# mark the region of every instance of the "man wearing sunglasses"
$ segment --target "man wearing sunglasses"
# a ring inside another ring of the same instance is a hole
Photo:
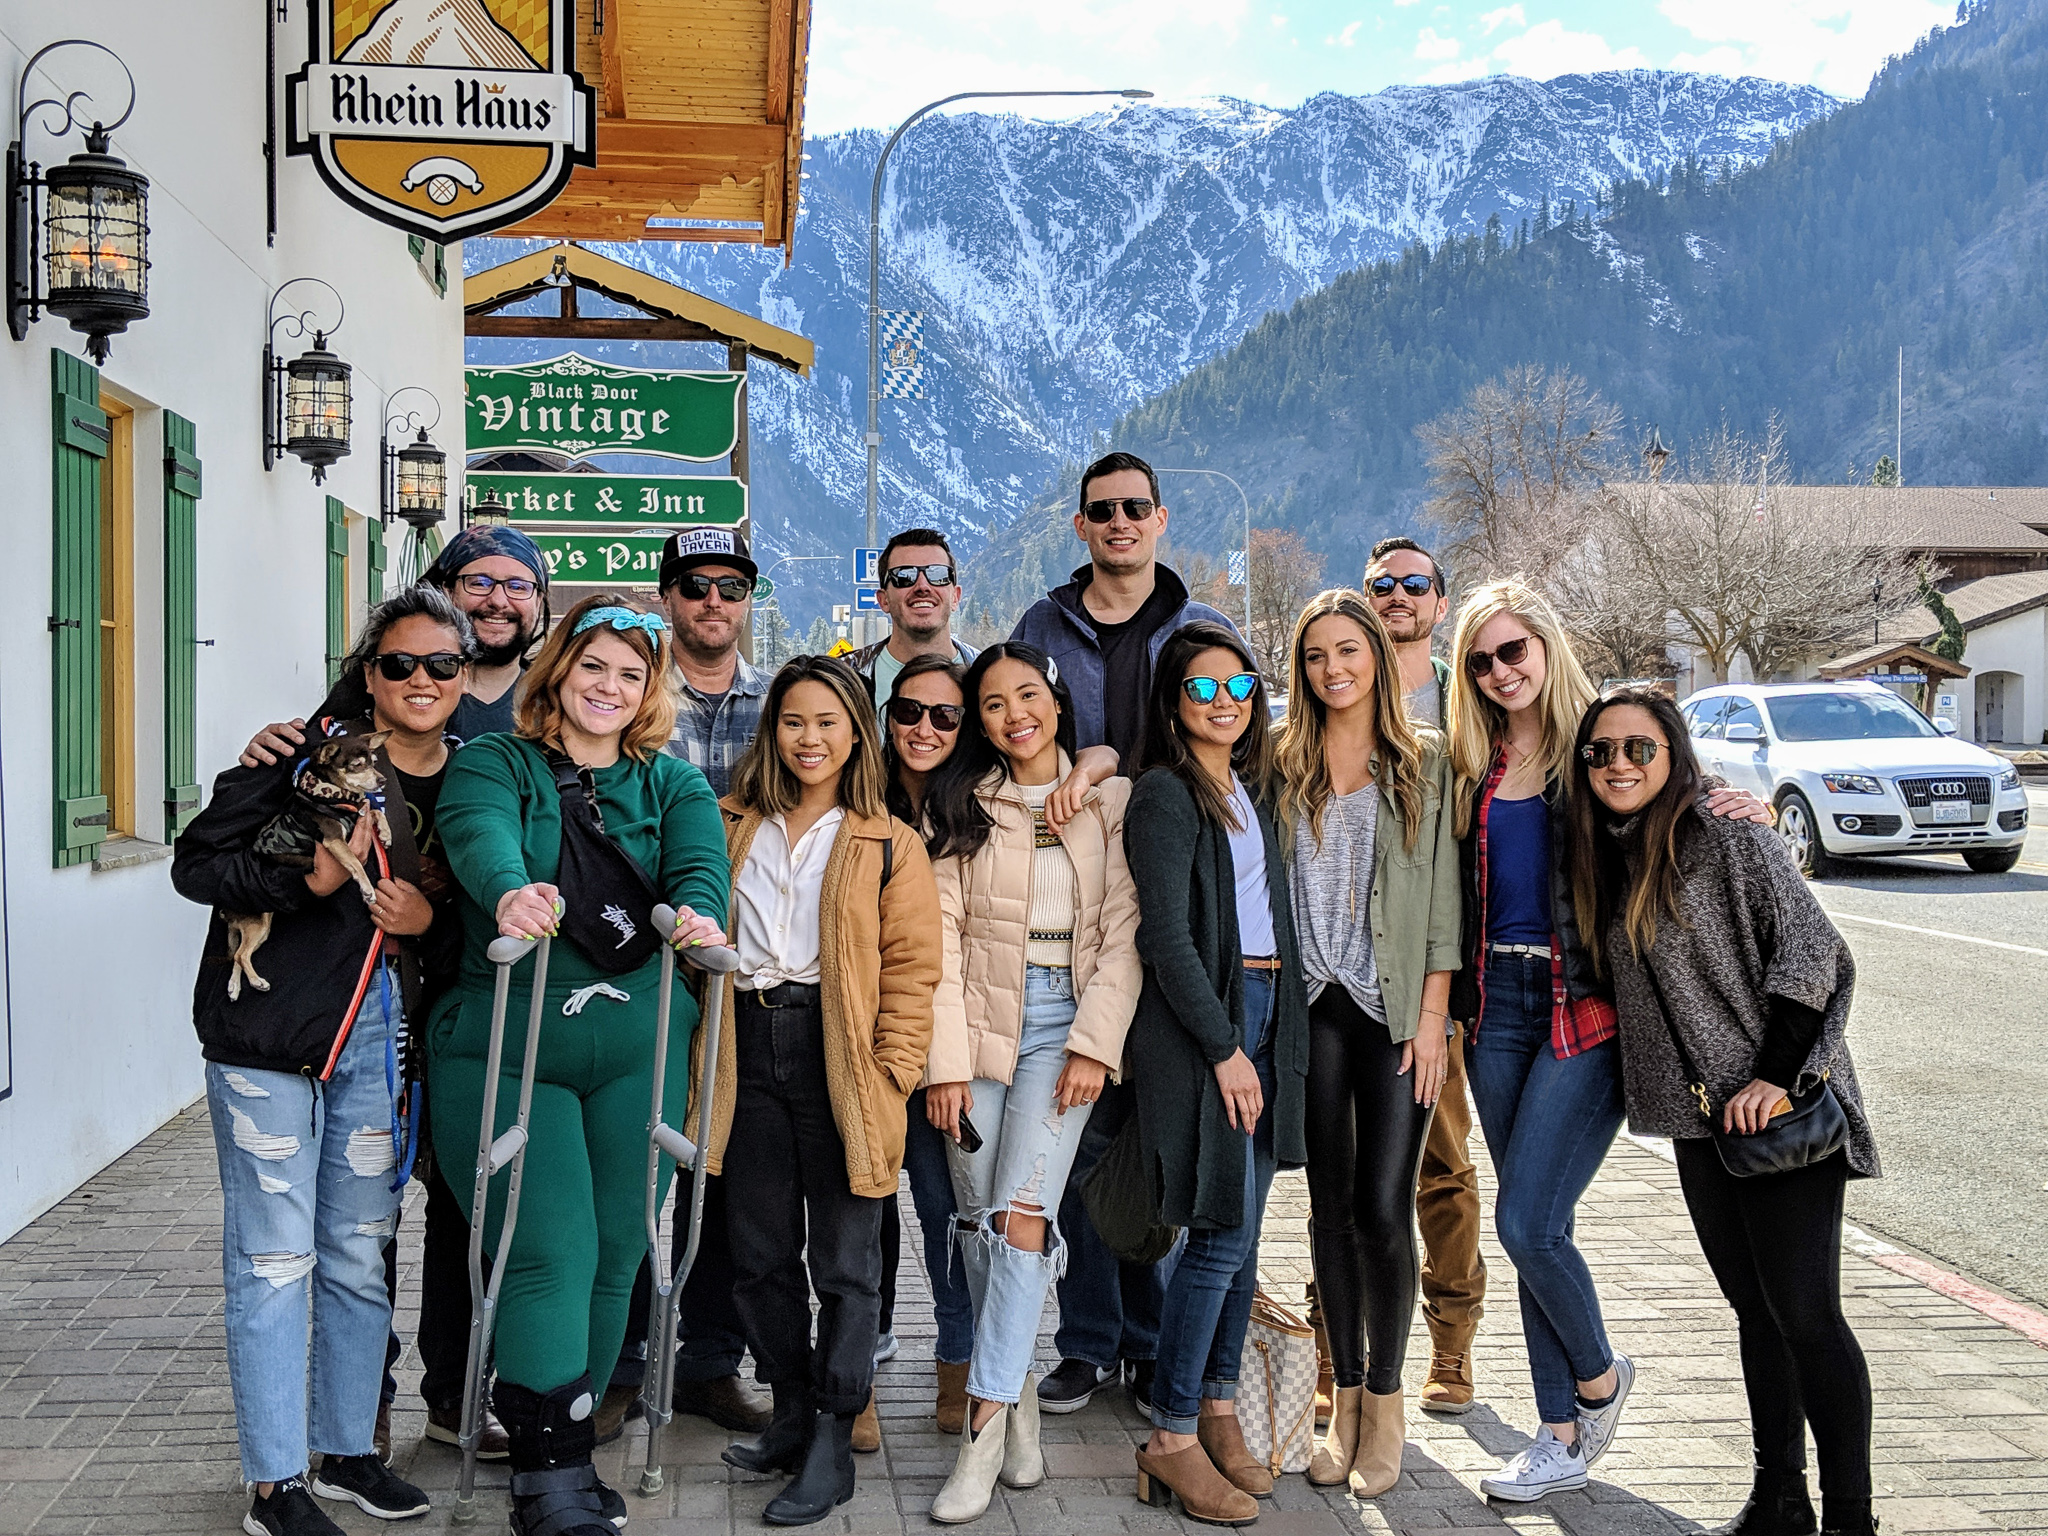
[[[978,650],[954,639],[949,624],[959,605],[961,590],[952,553],[943,533],[925,527],[898,531],[888,541],[881,554],[878,600],[892,622],[888,637],[853,652],[846,659],[865,680],[879,707],[890,698],[898,672],[919,654],[948,656],[964,666],[974,661]]]
[[[1442,570],[1430,553],[1411,538],[1396,535],[1374,544],[1365,573],[1365,596],[1387,628],[1400,662],[1410,717],[1441,728],[1445,725],[1450,673],[1447,664],[1433,656],[1431,642],[1434,629],[1448,616],[1449,606]]]

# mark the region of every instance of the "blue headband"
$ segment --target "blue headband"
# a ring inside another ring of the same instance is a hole
[[[572,632],[572,637],[606,622],[616,631],[641,629],[657,644],[668,627],[662,618],[652,613],[644,613],[620,606],[604,606],[588,611],[576,624]]]

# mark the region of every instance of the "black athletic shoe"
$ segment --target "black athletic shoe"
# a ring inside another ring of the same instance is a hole
[[[1119,1367],[1100,1368],[1085,1360],[1064,1358],[1059,1367],[1039,1382],[1037,1392],[1041,1411],[1058,1414],[1078,1411],[1087,1405],[1098,1385],[1119,1380]]]
[[[324,1455],[320,1470],[314,1475],[311,1486],[314,1493],[325,1499],[351,1501],[372,1517],[385,1520],[400,1520],[428,1514],[432,1504],[425,1493],[396,1476],[373,1454],[351,1456]]]
[[[628,1524],[629,1516],[626,1501],[620,1493],[599,1479],[594,1490],[603,1513],[615,1527],[622,1529]]]
[[[1151,1402],[1156,1363],[1154,1360],[1133,1360],[1126,1363],[1125,1379],[1134,1405],[1138,1411],[1149,1419],[1151,1412]]]
[[[311,1496],[304,1475],[277,1482],[270,1497],[255,1496],[243,1522],[243,1530],[250,1536],[345,1536],[341,1528],[322,1511]]]

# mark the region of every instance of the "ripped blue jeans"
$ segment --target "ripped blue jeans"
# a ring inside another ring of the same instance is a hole
[[[401,1195],[393,1192],[392,1094],[387,1077],[387,1041],[395,1047],[395,1020],[385,1017],[382,988],[372,982],[334,1070],[325,1084],[310,1075],[206,1064],[206,1083],[223,1193],[223,1268],[228,1362],[243,1474],[251,1483],[280,1481],[309,1469],[309,1451],[353,1456],[371,1452],[391,1310],[384,1283],[383,1249],[393,1232]]]
[[[1018,1057],[1011,1083],[973,1079],[970,1117],[984,1142],[972,1157],[948,1139],[946,1148],[961,1224],[972,1229],[959,1235],[976,1322],[967,1392],[977,1400],[1018,1403],[1031,1365],[1047,1293],[1064,1268],[1067,1250],[1055,1218],[1092,1106],[1076,1106],[1061,1114],[1053,1107],[1056,1085],[1066,1062],[1068,1033],[1076,1012],[1070,971],[1028,965]],[[993,1223],[1003,1211],[1045,1218],[1047,1229],[1044,1253],[1015,1249]]]

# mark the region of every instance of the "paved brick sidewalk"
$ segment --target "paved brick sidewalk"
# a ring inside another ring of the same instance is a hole
[[[217,1184],[203,1107],[186,1113],[0,1249],[0,1533],[235,1531],[243,1510],[222,1341]],[[1700,1258],[1667,1161],[1627,1141],[1618,1144],[1582,1209],[1580,1229],[1618,1342],[1642,1369],[1622,1435],[1589,1490],[1517,1509],[1486,1504],[1476,1480],[1524,1443],[1534,1421],[1508,1267],[1487,1235],[1495,1293],[1478,1345],[1482,1405],[1461,1420],[1435,1421],[1413,1412],[1404,1480],[1389,1496],[1364,1506],[1287,1478],[1255,1528],[1269,1536],[1338,1536],[1345,1532],[1567,1531],[1574,1536],[1647,1536],[1709,1527],[1733,1514],[1747,1485],[1747,1435],[1731,1319]],[[1877,1479],[1885,1531],[2048,1531],[2048,1353],[1966,1307],[1863,1259],[1844,1255],[1849,1311],[1870,1358],[1877,1391]],[[977,1532],[1045,1536],[1052,1532],[1207,1530],[1135,1503],[1130,1449],[1145,1431],[1122,1393],[1106,1391],[1082,1414],[1044,1420],[1050,1479],[1030,1493],[1003,1492]],[[897,1329],[905,1348],[881,1373],[884,1452],[862,1459],[858,1498],[817,1530],[844,1536],[931,1530],[926,1511],[953,1458],[929,1418],[931,1328],[915,1240],[908,1241]],[[650,1501],[630,1495],[646,1443],[639,1427],[604,1453],[603,1471],[629,1496],[635,1536],[714,1536],[763,1530],[758,1514],[776,1485],[730,1475],[717,1458],[724,1437],[700,1421],[680,1421],[667,1432],[668,1490]],[[445,1447],[423,1443],[411,1357],[401,1366],[398,1467],[434,1494],[437,1509],[412,1531],[448,1530],[456,1461]],[[1292,1301],[1307,1277],[1305,1186],[1297,1174],[1277,1184],[1263,1250],[1268,1288]],[[503,1470],[486,1467],[478,1532],[503,1531]],[[418,1232],[410,1217],[403,1236],[407,1286],[398,1326],[411,1330]],[[1419,1326],[1409,1379],[1418,1384],[1428,1345]],[[393,1529],[349,1512],[350,1532]]]

